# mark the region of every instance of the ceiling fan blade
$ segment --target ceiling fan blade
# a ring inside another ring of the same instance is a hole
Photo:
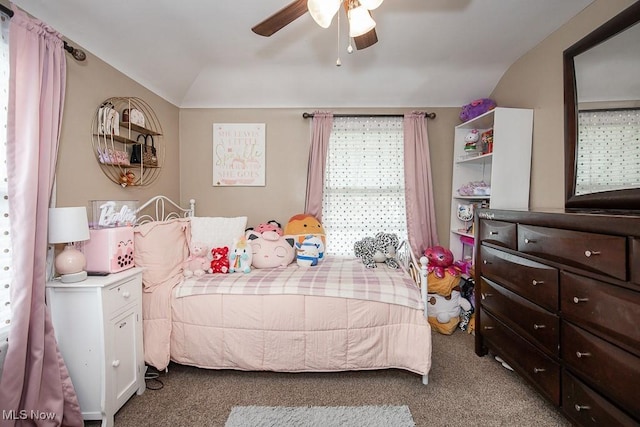
[[[296,0],[291,3],[263,21],[253,27],[252,31],[257,34],[263,36],[268,37],[281,29],[303,15],[308,11],[307,6],[307,0]]]
[[[379,41],[376,34],[375,28],[360,36],[353,38],[355,45],[357,50],[361,50],[371,46]]]

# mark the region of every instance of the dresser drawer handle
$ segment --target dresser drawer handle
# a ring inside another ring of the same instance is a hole
[[[497,235],[500,233],[497,231],[489,231],[489,235]]]
[[[587,298],[580,298],[576,296],[577,297],[573,297],[573,301],[575,304],[579,304],[581,302],[586,302],[590,300]]]
[[[495,328],[492,326],[484,326],[483,328],[486,330],[491,330]]]
[[[112,366],[117,368],[120,364],[120,360],[115,360],[112,362]]]
[[[531,239],[527,238],[525,238],[524,241],[524,243],[528,244],[531,243],[536,243],[536,240]]]
[[[485,259],[484,258],[483,263],[484,265],[488,265],[492,263],[491,262]]]
[[[547,370],[543,368],[534,368],[533,371],[535,374],[539,373],[544,372]]]
[[[591,356],[591,353],[587,352],[581,352],[577,351],[576,354],[577,358],[587,357]]]
[[[579,412],[583,410],[587,410],[591,409],[591,407],[587,405],[582,405],[576,404],[575,406],[575,410]]]
[[[128,299],[130,296],[130,292],[128,291],[124,291],[122,294],[122,296],[123,298]]]
[[[532,285],[535,286],[539,285],[540,284],[544,284],[545,282],[541,280],[534,280],[536,279],[532,280]]]
[[[534,324],[533,327],[534,330],[537,330],[546,328],[546,325],[542,324]]]
[[[482,299],[485,299],[489,297],[491,297],[494,295],[491,293],[482,293]]]
[[[588,258],[592,256],[600,255],[602,253],[599,251],[594,251],[586,250],[584,253],[584,255]]]

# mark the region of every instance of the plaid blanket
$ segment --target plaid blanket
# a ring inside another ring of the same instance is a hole
[[[177,287],[176,296],[181,297],[215,293],[220,294],[255,295],[286,294],[351,298],[396,304],[418,309],[424,309],[419,287],[403,269],[391,269],[381,263],[374,269],[367,269],[358,258],[327,257],[316,266],[310,267],[301,267],[294,263],[285,268],[261,269],[254,269],[249,273],[215,274],[207,274],[198,278],[187,279]]]

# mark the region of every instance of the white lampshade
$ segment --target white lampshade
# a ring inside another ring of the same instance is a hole
[[[56,270],[61,276],[61,281],[67,283],[77,282],[86,279],[87,274],[84,270],[86,266],[86,260],[83,253],[77,250],[71,243],[88,240],[90,237],[86,207],[68,207],[64,208],[49,208],[48,237],[49,243],[55,244],[60,243],[66,243],[67,245],[61,253],[56,257],[55,264]]]
[[[360,4],[364,7],[369,10],[373,10],[379,7],[383,2],[383,0],[359,0]]]
[[[343,0],[308,0],[307,7],[312,17],[317,24],[324,28],[329,28],[333,18],[338,11]]]
[[[349,33],[350,37],[358,37],[363,35],[375,28],[376,24],[369,12],[366,8],[362,6],[357,7],[349,10],[349,15],[348,13],[350,31]]]

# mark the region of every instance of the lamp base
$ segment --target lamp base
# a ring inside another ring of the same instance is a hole
[[[68,274],[64,274],[60,276],[60,279],[62,283],[74,283],[83,281],[87,279],[87,272],[85,271],[80,271],[82,272]]]

